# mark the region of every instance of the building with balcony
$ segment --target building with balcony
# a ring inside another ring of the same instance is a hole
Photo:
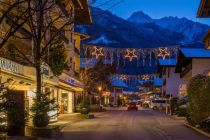
[[[175,70],[175,72],[180,74],[181,81],[180,79],[179,94],[181,96],[185,96],[187,93],[187,84],[190,79],[198,74],[209,75],[210,69],[210,50],[208,50],[201,48],[197,49],[187,48],[182,48],[179,50],[179,54],[176,67]]]
[[[209,18],[210,16],[210,1],[208,0],[201,0],[200,3],[197,14],[197,17],[202,18]]]
[[[180,75],[179,73],[175,73],[175,71],[177,60],[175,59],[159,59],[158,62],[158,72],[161,78],[163,78],[163,82],[162,91],[165,95],[169,95],[173,97],[177,97],[178,95],[178,91],[181,79],[180,80]]]
[[[55,24],[55,27],[51,30],[46,32],[46,34],[43,38],[41,44],[41,49],[45,49],[46,45],[52,36],[53,33],[57,31],[65,20],[66,17],[72,19],[72,23],[65,27],[63,31],[59,32],[60,39],[64,42],[65,46],[65,50],[67,58],[66,61],[68,65],[69,69],[64,71],[60,76],[55,76],[50,68],[46,63],[42,63],[41,69],[42,73],[42,91],[45,92],[51,91],[51,98],[55,98],[59,106],[59,113],[72,113],[74,110],[74,100],[75,92],[82,92],[83,88],[82,84],[79,80],[75,73],[74,63],[78,65],[75,59],[77,53],[75,48],[80,44],[76,38],[76,46],[75,41],[74,28],[75,24],[90,24],[92,21],[89,8],[88,1],[86,0],[79,0],[65,1],[55,0],[55,11],[62,12],[62,20]],[[12,40],[12,38],[5,43],[4,47],[0,49],[0,76],[3,77],[1,82],[7,81],[8,79],[12,81],[11,93],[20,98],[23,104],[22,112],[26,109],[29,111],[29,109],[33,102],[33,98],[36,93],[36,70],[33,64],[29,63],[34,61],[34,42],[31,34],[32,30],[26,24],[17,29],[17,31],[14,35],[20,37]],[[7,18],[1,25],[1,29],[9,29],[11,27],[16,25],[14,18]],[[3,36],[5,32],[1,30],[1,36]],[[57,15],[52,15],[52,18],[56,16]],[[24,54],[24,57],[23,57],[19,55]],[[82,39],[83,37],[81,34],[80,36]],[[0,40],[1,42],[4,40]]]

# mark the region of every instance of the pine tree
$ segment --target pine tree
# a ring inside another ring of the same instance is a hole
[[[57,105],[55,103],[55,99],[50,99],[50,97],[49,97],[51,93],[49,92],[45,92],[47,93],[36,93],[37,96],[33,99],[34,102],[30,110],[31,110],[33,119],[33,125],[37,127],[46,127],[49,123],[49,122],[52,117],[56,117],[53,115],[58,115],[56,114],[52,115],[54,116],[49,116],[49,112],[51,111],[55,111],[57,109]]]
[[[1,83],[1,78],[0,81],[0,132],[6,132],[7,128],[7,119],[6,115],[7,113],[6,98],[8,95],[8,90],[5,86],[4,87],[5,83]]]
[[[64,43],[60,37],[56,37],[51,43],[51,45],[49,47],[49,53],[46,53],[45,58],[45,62],[47,62],[50,67],[52,71],[55,76],[60,75],[63,71],[64,70],[68,70],[68,66],[67,61],[66,62],[67,57],[65,53],[65,47]]]

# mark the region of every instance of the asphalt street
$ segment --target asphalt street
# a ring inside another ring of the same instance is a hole
[[[109,111],[101,113],[97,113],[95,119],[88,119],[77,122],[66,126],[62,129],[63,135],[58,140],[209,140],[209,138],[205,137],[185,126],[184,127],[183,121],[179,120],[175,120],[167,116],[160,112],[151,110],[140,110],[138,111]]]

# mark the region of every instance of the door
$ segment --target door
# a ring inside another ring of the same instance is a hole
[[[25,119],[26,113],[25,108],[26,110],[25,103],[25,91],[21,91],[11,90],[9,92],[8,100],[9,106],[9,110],[7,115],[7,119],[9,131],[8,134],[12,136],[14,135],[18,135],[23,136],[25,133]]]

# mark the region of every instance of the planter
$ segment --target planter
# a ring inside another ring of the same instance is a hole
[[[90,105],[89,108],[90,108],[90,112],[102,112],[102,107],[99,105]]]
[[[39,127],[33,127],[29,126],[27,127],[26,128],[26,135],[29,136],[41,137],[48,138],[55,138],[60,136],[61,134],[59,126],[55,126]]]
[[[88,117],[90,119],[94,119],[95,118],[94,114],[89,114]]]

